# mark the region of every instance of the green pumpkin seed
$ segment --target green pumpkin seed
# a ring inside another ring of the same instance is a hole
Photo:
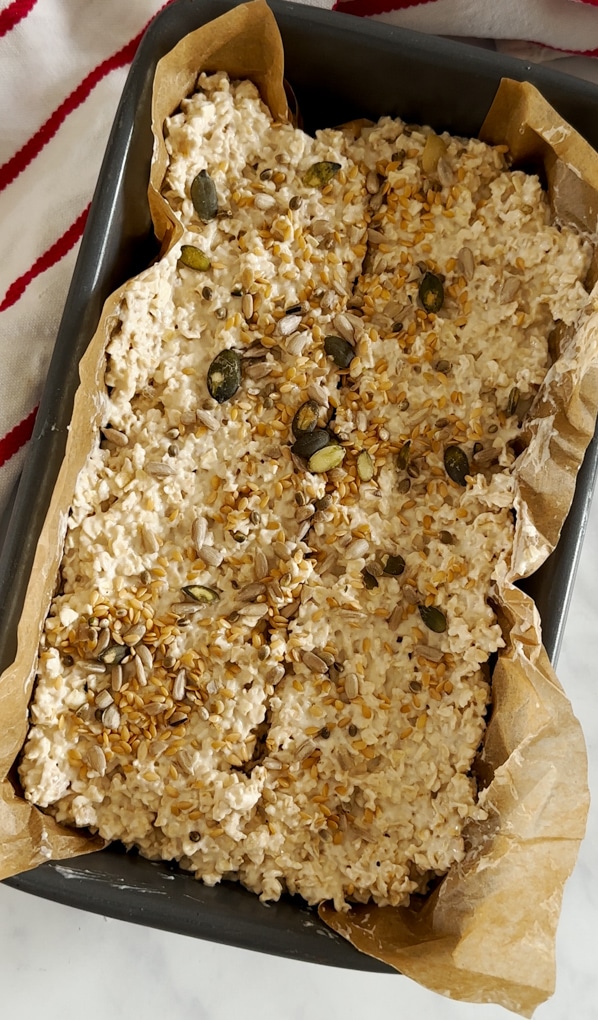
[[[405,559],[400,555],[389,555],[384,566],[384,574],[391,576],[398,576],[402,574],[405,568]]]
[[[303,176],[303,182],[306,186],[324,188],[332,179],[341,168],[341,164],[329,161],[320,161],[312,165]]]
[[[309,460],[308,465],[309,470],[314,473],[322,473],[333,469],[339,466],[343,461],[346,451],[339,445],[335,443],[320,450],[312,455]]]
[[[379,587],[379,583],[375,576],[370,573],[365,568],[361,571],[365,589],[368,590],[372,590]]]
[[[207,384],[209,393],[218,403],[222,403],[231,398],[240,386],[241,380],[241,357],[237,351],[230,349],[225,349],[215,357],[209,367],[207,375]]]
[[[427,606],[419,603],[418,607],[421,618],[427,628],[436,633],[442,633],[446,631],[447,623],[445,615],[435,606]]]
[[[325,337],[324,348],[327,355],[331,357],[337,366],[342,369],[347,369],[350,365],[355,356],[355,350],[351,344],[346,340],[338,336],[330,335]]]
[[[129,646],[114,644],[109,646],[96,657],[106,665],[114,665],[120,663],[130,651]]]
[[[357,472],[360,479],[366,482],[370,481],[374,475],[374,464],[370,455],[367,451],[362,451],[357,458]]]
[[[435,274],[427,271],[424,275],[419,287],[419,298],[423,308],[428,312],[436,313],[441,309],[444,302],[444,289],[443,284],[439,277]]]
[[[216,217],[218,210],[218,203],[216,189],[213,181],[206,170],[202,170],[194,179],[191,185],[190,192],[192,202],[198,216],[202,221],[206,222]]]
[[[403,445],[397,454],[396,460],[397,466],[400,470],[405,470],[409,463],[411,441],[407,440]]]
[[[188,598],[195,602],[208,604],[212,604],[216,602],[220,599],[220,594],[215,590],[206,586],[193,584],[180,589]]]
[[[507,416],[511,416],[515,414],[520,397],[520,392],[517,386],[514,386],[510,391],[507,403],[506,412]]]
[[[332,440],[331,434],[327,430],[321,429],[315,429],[310,432],[305,432],[301,434],[291,448],[292,453],[299,457],[307,460],[320,450],[330,445]]]
[[[314,400],[310,400],[303,403],[296,412],[292,422],[292,430],[294,435],[297,439],[302,435],[306,433],[312,433],[316,428],[320,411],[320,407]]]
[[[180,257],[180,262],[184,265],[190,268],[201,271],[207,271],[211,266],[211,260],[205,253],[195,246],[189,245],[182,245]]]
[[[458,445],[450,445],[446,447],[444,454],[444,463],[447,473],[451,479],[460,485],[466,486],[466,476],[471,474],[468,458],[464,451]]]

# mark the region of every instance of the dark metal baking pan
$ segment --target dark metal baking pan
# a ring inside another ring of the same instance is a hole
[[[0,558],[0,670],[14,658],[16,628],[38,537],[63,454],[78,376],[78,363],[91,338],[107,294],[146,265],[157,252],[145,195],[152,150],[150,102],[155,64],[183,35],[235,6],[225,0],[178,0],[158,15],[139,47],[118,109],[81,246],[33,436]],[[361,116],[400,115],[406,119],[465,135],[477,134],[502,76],[529,80],[590,143],[598,148],[598,88],[580,80],[484,50],[347,16],[274,0],[271,5],[282,32],[286,56],[286,74],[295,91],[308,132]],[[49,863],[9,881],[13,887],[78,907],[143,924],[283,956],[370,971],[389,971],[385,966],[360,954],[321,923],[315,911],[288,897],[268,907],[238,886],[226,883],[210,889],[165,864],[153,864],[113,846],[100,853],[58,864]],[[545,644],[553,662],[558,651],[598,466],[598,441],[593,440],[577,482],[575,501],[556,551],[525,587],[533,594],[542,619]]]

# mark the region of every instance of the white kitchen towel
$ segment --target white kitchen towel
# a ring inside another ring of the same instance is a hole
[[[19,474],[35,415],[93,190],[111,123],[129,66],[145,27],[163,5],[163,0],[6,0],[0,0],[0,234],[2,242],[0,265],[0,515]],[[541,44],[540,56],[558,49],[598,55],[598,0],[311,0],[314,5],[347,11],[434,33],[488,38]]]

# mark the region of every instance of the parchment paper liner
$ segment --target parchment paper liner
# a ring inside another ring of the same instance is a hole
[[[580,727],[542,648],[538,616],[532,602],[511,583],[538,567],[555,545],[574,493],[575,477],[594,429],[598,400],[598,302],[592,293],[577,331],[560,331],[557,359],[535,404],[527,431],[530,444],[518,462],[517,524],[512,569],[498,584],[498,612],[508,644],[493,672],[493,709],[482,752],[476,765],[489,818],[467,829],[468,853],[428,898],[408,909],[357,907],[342,915],[323,904],[319,912],[326,922],[361,950],[396,967],[425,986],[456,999],[499,1003],[526,1016],[554,990],[554,941],[564,883],[572,869],[584,831],[588,805],[585,747]],[[103,841],[63,828],[20,796],[13,767],[25,739],[39,637],[56,582],[68,512],[76,479],[96,438],[103,411],[103,353],[121,294],[119,290],[107,300],[98,329],[80,365],[81,384],[76,396],[67,448],[40,539],[18,632],[18,655],[0,681],[0,879],[33,868],[45,860],[69,858],[101,847]],[[152,114],[155,139],[149,198],[157,234],[165,251],[180,234],[180,226],[159,193],[167,161],[160,126],[193,88],[198,71],[224,70],[236,78],[252,78],[277,119],[286,119],[282,45],[274,19],[263,0],[241,6],[184,38],[157,66]],[[516,160],[540,160],[545,168],[552,205],[558,218],[595,234],[598,214],[598,156],[528,84],[505,80],[501,85],[480,134],[493,144],[507,143]]]

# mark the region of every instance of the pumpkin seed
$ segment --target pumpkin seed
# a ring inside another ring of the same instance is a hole
[[[384,565],[384,574],[391,576],[398,576],[402,574],[405,568],[405,560],[400,554],[388,556]]]
[[[367,451],[362,451],[357,458],[357,472],[360,479],[366,482],[371,480],[374,475],[374,464],[370,455]]]
[[[458,445],[450,445],[446,447],[444,454],[444,463],[446,471],[450,478],[458,484],[464,486],[466,485],[466,476],[470,474],[470,465],[466,454]]]
[[[186,596],[195,602],[201,603],[212,604],[219,600],[220,594],[215,590],[209,587],[202,585],[197,585],[193,584],[191,585],[182,587],[181,590]]]
[[[327,355],[331,357],[337,366],[342,369],[347,369],[350,365],[355,356],[355,349],[348,341],[338,336],[330,335],[325,337],[324,348]]]
[[[370,573],[366,568],[363,568],[362,573],[361,571],[365,589],[367,590],[372,590],[379,587],[379,583],[375,576]]]
[[[320,410],[320,406],[314,400],[310,400],[303,403],[296,412],[292,422],[292,430],[294,435],[297,439],[302,435],[308,433],[313,433],[317,425]]]
[[[506,408],[506,412],[507,416],[512,416],[516,411],[520,396],[520,392],[517,386],[514,386],[510,391],[508,399]]]
[[[320,450],[330,445],[331,441],[331,435],[327,430],[321,429],[315,429],[310,432],[304,432],[299,435],[296,441],[291,448],[292,453],[304,459],[308,459]]]
[[[334,443],[318,451],[311,456],[308,463],[309,470],[314,473],[321,473],[326,472],[340,466],[344,458],[346,451],[339,445]]]
[[[180,262],[184,265],[195,270],[206,271],[211,268],[211,260],[203,251],[196,247],[191,245],[182,245],[180,257]]]
[[[437,313],[441,309],[444,302],[444,290],[443,283],[436,274],[426,271],[420,284],[418,292],[420,301],[426,312]]]
[[[222,403],[231,398],[240,386],[241,380],[241,357],[237,351],[230,349],[225,349],[216,356],[209,367],[207,377],[207,382],[209,393],[218,403]]]
[[[216,217],[218,210],[218,203],[216,189],[213,181],[205,169],[195,177],[191,185],[190,192],[192,202],[198,216],[202,221],[206,222]]]
[[[411,443],[410,439],[403,444],[403,445],[397,454],[396,460],[397,466],[400,470],[405,470],[407,467],[409,462]]]
[[[97,656],[99,660],[106,665],[113,665],[121,663],[124,658],[129,654],[130,650],[126,645],[112,644]]]
[[[449,531],[445,530],[441,530],[439,534],[439,539],[441,543],[448,545],[454,544],[454,537]]]
[[[427,606],[419,603],[418,607],[421,618],[425,625],[431,630],[436,633],[442,633],[446,631],[447,622],[444,614],[436,606]]]
[[[303,182],[306,186],[324,188],[338,172],[341,168],[341,164],[330,161],[319,161],[312,165],[306,172],[303,177]]]

